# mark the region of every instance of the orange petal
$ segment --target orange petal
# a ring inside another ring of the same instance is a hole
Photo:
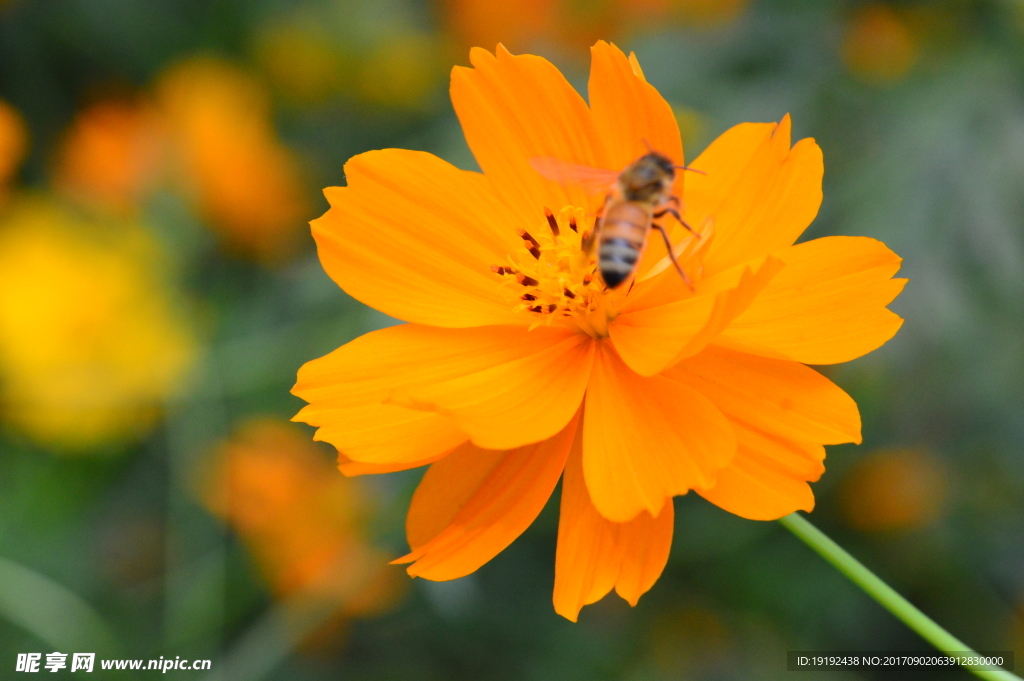
[[[690,165],[705,174],[688,173],[685,193],[683,197],[684,217],[689,224],[699,228],[709,223],[715,238],[704,261],[704,273],[710,275],[792,244],[816,216],[822,198],[821,185],[823,166],[821,151],[812,139],[804,139],[790,149],[790,120],[788,114],[778,125],[746,123],[734,127],[718,138]]]
[[[470,59],[474,68],[454,67],[451,78],[451,99],[468,144],[481,168],[513,210],[526,210],[520,216],[524,229],[544,229],[545,219],[541,209],[547,207],[555,211],[570,203],[595,211],[602,197],[586,196],[581,188],[566,186],[544,179],[528,162],[533,157],[553,157],[569,163],[603,167],[605,160],[601,143],[587,105],[557,69],[545,59],[532,55],[513,56],[500,44],[494,55],[480,48],[471,50]]]
[[[646,510],[627,523],[616,523],[605,519],[592,504],[584,479],[581,448],[577,439],[564,472],[557,544],[553,601],[557,613],[575,622],[582,607],[601,599],[614,587],[619,595],[635,606],[640,596],[651,588],[664,569],[670,552],[674,517],[673,505],[669,499],[655,519]]]
[[[623,363],[609,343],[601,343],[586,396],[583,436],[583,467],[590,496],[601,515],[614,522],[628,522],[644,509],[656,517],[667,498],[687,492],[692,487],[711,488],[717,471],[731,461],[736,449],[735,435],[730,423],[708,399],[686,386],[659,376],[645,378],[637,375]]]
[[[593,118],[607,154],[608,167],[621,170],[652,149],[665,155],[678,165],[684,164],[683,148],[679,129],[671,107],[654,87],[647,83],[635,54],[631,53],[628,59],[619,48],[604,41],[598,41],[591,49],[592,59],[588,93]],[[660,238],[650,239],[635,272],[639,278],[667,253]],[[673,194],[683,197],[684,172],[677,172]]]
[[[510,449],[549,438],[562,429],[580,406],[589,379],[594,349],[590,336],[557,327],[541,327],[530,331],[513,327],[501,332],[510,350],[503,361],[495,361],[484,367],[395,392],[392,399],[397,403],[450,416],[477,446],[490,449]]]
[[[424,459],[416,461],[384,464],[374,464],[351,460],[340,451],[338,455],[338,467],[340,472],[347,477],[353,477],[361,475],[390,473],[428,465],[447,455],[449,452],[443,451]]]
[[[469,499],[473,496],[495,468],[507,455],[507,451],[482,449],[467,441],[448,456],[430,467],[424,475],[416,489],[406,517],[406,535],[410,548],[415,551],[423,547],[449,526]]]
[[[697,294],[665,304],[645,308],[632,299],[628,302],[623,312],[609,327],[609,333],[618,353],[630,368],[643,376],[653,376],[683,358],[696,354],[719,335],[731,322],[746,309],[783,266],[783,262],[770,256],[754,267],[741,266],[702,281]]]
[[[836,385],[812,369],[796,362],[753,356],[713,346],[698,355],[687,359],[666,371],[663,376],[686,385],[700,392],[731,420],[784,440],[829,444],[860,441],[860,419],[856,403]]]
[[[539,356],[545,362],[551,359],[550,348],[564,348],[561,360],[566,361],[578,344],[586,344],[588,338],[563,329],[542,327],[529,332],[525,327],[480,327],[469,329],[449,329],[407,324],[368,333],[323,357],[301,367],[293,393],[310,403],[294,419],[319,427],[316,438],[332,443],[351,460],[377,464],[415,464],[453,449],[468,438],[452,417],[437,412],[411,408],[394,402],[396,397],[422,387],[450,386],[461,378],[485,377],[497,367],[518,367],[521,359]],[[535,386],[520,387],[519,378],[512,383],[521,393],[507,396],[508,385],[478,383],[475,398],[495,402],[498,409],[503,398],[510,404],[525,402],[524,409],[553,409],[553,413],[540,415],[537,421],[547,424],[559,416],[560,398],[566,399],[565,391],[554,390],[544,380]],[[569,413],[553,432],[557,432],[578,406],[582,395],[577,395]],[[560,368],[565,372],[572,372],[568,364]],[[534,397],[539,407],[529,404]],[[554,376],[566,375],[554,370]]]
[[[807,481],[816,481],[823,471],[824,449],[821,445],[782,440],[736,423],[738,445],[737,454],[731,463],[720,471],[714,487],[697,491],[701,496],[727,511],[751,520],[774,520],[797,510],[812,511],[814,506],[814,496]]]
[[[746,312],[733,321],[723,335],[724,340],[747,344],[753,349],[758,346],[800,362],[815,364],[828,364],[849,361],[879,347],[896,333],[903,320],[884,307],[899,294],[907,280],[890,278],[900,269],[901,259],[882,243],[871,238],[834,236],[817,239],[778,251],[775,255],[786,263],[784,270],[770,282]]]
[[[715,307],[708,322],[697,335],[690,339],[677,356],[676,361],[696,354],[702,350],[722,332],[733,320],[747,309],[784,266],[784,262],[770,255],[754,269],[743,265],[738,284],[733,288],[716,295]]]
[[[369,465],[390,467],[388,471],[383,470],[366,472],[388,472],[421,466],[441,456],[466,440],[467,436],[452,419],[440,414],[415,410],[392,404],[369,404],[356,407],[322,407],[313,404],[300,411],[293,420],[301,421],[318,427],[313,440],[328,442],[353,461]],[[353,467],[341,472],[351,475]]]
[[[407,531],[412,552],[394,562],[399,563],[414,562],[407,570],[410,575],[438,581],[454,579],[470,574],[503,550],[531,524],[543,508],[558,481],[577,430],[578,416],[574,416],[565,428],[549,440],[504,452],[483,450],[468,444],[431,466],[413,497],[407,521]]]
[[[609,336],[617,351],[629,368],[643,376],[652,376],[661,372],[677,356],[684,346],[708,324],[716,307],[717,295],[696,295],[664,305],[621,314],[609,326]]]
[[[437,326],[453,327],[529,323],[529,318],[512,311],[516,301],[510,300],[490,266],[506,264],[512,249],[522,247],[514,217],[496,197],[487,179],[480,174],[463,171],[427,153],[395,149],[363,153],[350,159],[344,168],[349,186],[328,188],[324,192],[332,208],[311,224],[323,268],[349,295],[398,319]]]
[[[667,156],[677,164],[683,164],[683,149],[679,130],[671,107],[654,87],[647,83],[633,54],[628,58],[617,46],[599,40],[591,49],[592,58],[588,94],[593,118],[608,155],[609,167],[621,169],[653,149]]]

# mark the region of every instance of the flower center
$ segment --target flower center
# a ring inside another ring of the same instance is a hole
[[[490,268],[502,277],[502,282],[518,300],[516,310],[535,314],[538,323],[551,324],[557,320],[574,319],[582,320],[601,308],[605,287],[598,273],[597,264],[593,256],[582,248],[583,239],[589,236],[592,230],[593,218],[586,218],[583,208],[567,205],[556,214],[546,210],[549,229],[535,234],[521,230],[519,234],[523,241],[524,251],[508,255],[508,263]]]
[[[500,276],[504,287],[509,291],[516,310],[536,316],[534,326],[558,323],[574,327],[596,338],[608,337],[608,323],[614,319],[632,288],[632,283],[613,289],[607,288],[600,275],[593,247],[585,251],[582,244],[591,238],[595,221],[593,217],[588,218],[583,208],[570,205],[562,208],[557,215],[545,208],[548,228],[534,233],[519,230],[524,248],[508,255],[506,264],[492,266],[491,270]],[[692,277],[699,276],[702,253],[711,240],[713,229],[707,220],[697,234],[688,233],[674,240],[676,258]],[[666,255],[643,275],[641,281],[656,276],[673,266],[671,259]]]

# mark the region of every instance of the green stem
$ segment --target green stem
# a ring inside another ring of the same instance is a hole
[[[899,594],[832,540],[801,516],[795,512],[778,520],[783,525],[899,619],[943,653],[973,654],[973,650],[941,627]],[[963,667],[980,678],[1002,681],[1022,681],[1019,677],[1003,669],[986,670]]]

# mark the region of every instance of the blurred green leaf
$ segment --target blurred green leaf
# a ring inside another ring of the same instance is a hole
[[[92,652],[106,656],[117,655],[121,648],[114,634],[100,615],[78,595],[55,581],[28,568],[0,557],[0,615],[20,626],[59,651]]]

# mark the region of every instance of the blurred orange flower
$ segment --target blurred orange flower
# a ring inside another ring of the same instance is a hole
[[[926,527],[937,519],[944,509],[948,488],[944,469],[939,461],[922,450],[900,449],[887,449],[875,452],[859,461],[846,476],[842,489],[842,506],[846,520],[852,527],[868,531],[910,530]]]
[[[156,273],[161,269],[158,249],[143,230],[124,224],[90,222],[54,203],[37,198],[20,201],[0,226],[0,417],[46,445],[70,451],[84,451],[110,441],[137,437],[151,426],[164,400],[176,390],[195,353],[195,341],[186,321],[173,304],[171,295]]]
[[[26,126],[22,117],[14,108],[0,99],[0,201],[4,197],[7,185],[17,170],[27,151],[28,145],[28,135]]]
[[[1009,644],[1008,649],[1013,650],[1019,650],[1024,649],[1024,600],[1017,605],[1011,624],[1009,635]]]
[[[664,610],[656,617],[650,629],[643,637],[647,651],[646,660],[641,664],[642,678],[658,681],[664,679],[700,678],[712,676],[711,669],[722,665],[723,660],[736,657],[735,647],[729,630],[719,613],[696,604],[680,604]]]
[[[632,604],[654,584],[668,557],[673,527],[672,497],[694,490],[725,509],[748,518],[773,519],[815,503],[808,485],[823,472],[824,444],[860,441],[860,416],[850,396],[803,363],[830,364],[859,357],[890,339],[903,321],[885,307],[902,289],[903,280],[892,280],[901,260],[876,239],[834,236],[792,245],[816,215],[821,201],[822,156],[813,139],[791,146],[789,117],[776,124],[741,124],[726,132],[691,164],[699,173],[675,174],[683,219],[700,230],[699,238],[676,223],[670,236],[693,290],[675,273],[662,242],[651,239],[636,269],[635,285],[606,289],[580,240],[604,200],[603,191],[546,179],[530,165],[538,156],[618,171],[654,148],[681,166],[684,153],[671,107],[645,79],[636,59],[601,41],[593,47],[588,106],[552,64],[539,57],[473,49],[471,67],[452,70],[452,103],[483,174],[459,170],[430,154],[394,149],[356,155],[345,166],[348,187],[325,190],[332,208],[312,225],[324,269],[351,296],[408,323],[370,333],[301,368],[294,393],[310,403],[294,418],[319,427],[316,437],[339,448],[345,473],[385,472],[432,463],[412,500],[407,523],[409,574],[435,580],[455,579],[474,571],[511,543],[539,514],[559,480],[563,480],[554,595],[555,609],[569,619],[614,588]]]
[[[269,418],[244,422],[221,448],[202,492],[205,504],[235,529],[252,552],[270,586],[279,597],[305,590],[338,600],[340,610],[348,616],[375,614],[395,604],[401,584],[385,564],[384,554],[371,546],[364,529],[372,509],[360,481],[339,477],[333,467],[296,427]]]
[[[67,133],[58,156],[55,184],[65,192],[84,202],[120,212],[130,212],[157,175],[163,143],[162,129],[155,112],[149,104],[140,101],[110,100],[94,104],[78,114]]]
[[[635,29],[676,23],[694,26],[709,26],[732,20],[745,10],[750,0],[528,0],[516,3],[505,3],[488,0],[442,0],[442,15],[447,21],[449,30],[459,43],[465,45],[495,45],[500,43],[512,49],[526,49],[552,42],[573,49],[582,44],[592,44],[598,35],[624,35]]]
[[[300,232],[309,209],[302,187],[298,160],[276,137],[270,118],[268,95],[258,82],[232,65],[212,58],[196,58],[175,66],[161,76],[157,85],[158,102],[165,117],[186,179],[204,216],[232,248],[269,263],[285,260],[296,251]]]
[[[878,84],[892,83],[906,76],[917,61],[918,47],[917,40],[904,20],[891,8],[885,5],[868,5],[858,10],[850,20],[842,47],[842,56],[847,66],[854,75],[865,81]]]
[[[516,50],[534,46],[536,40],[554,29],[559,10],[559,0],[524,0],[515,3],[486,0],[443,0],[441,14],[448,21],[450,31],[462,45],[495,45],[500,42]]]

